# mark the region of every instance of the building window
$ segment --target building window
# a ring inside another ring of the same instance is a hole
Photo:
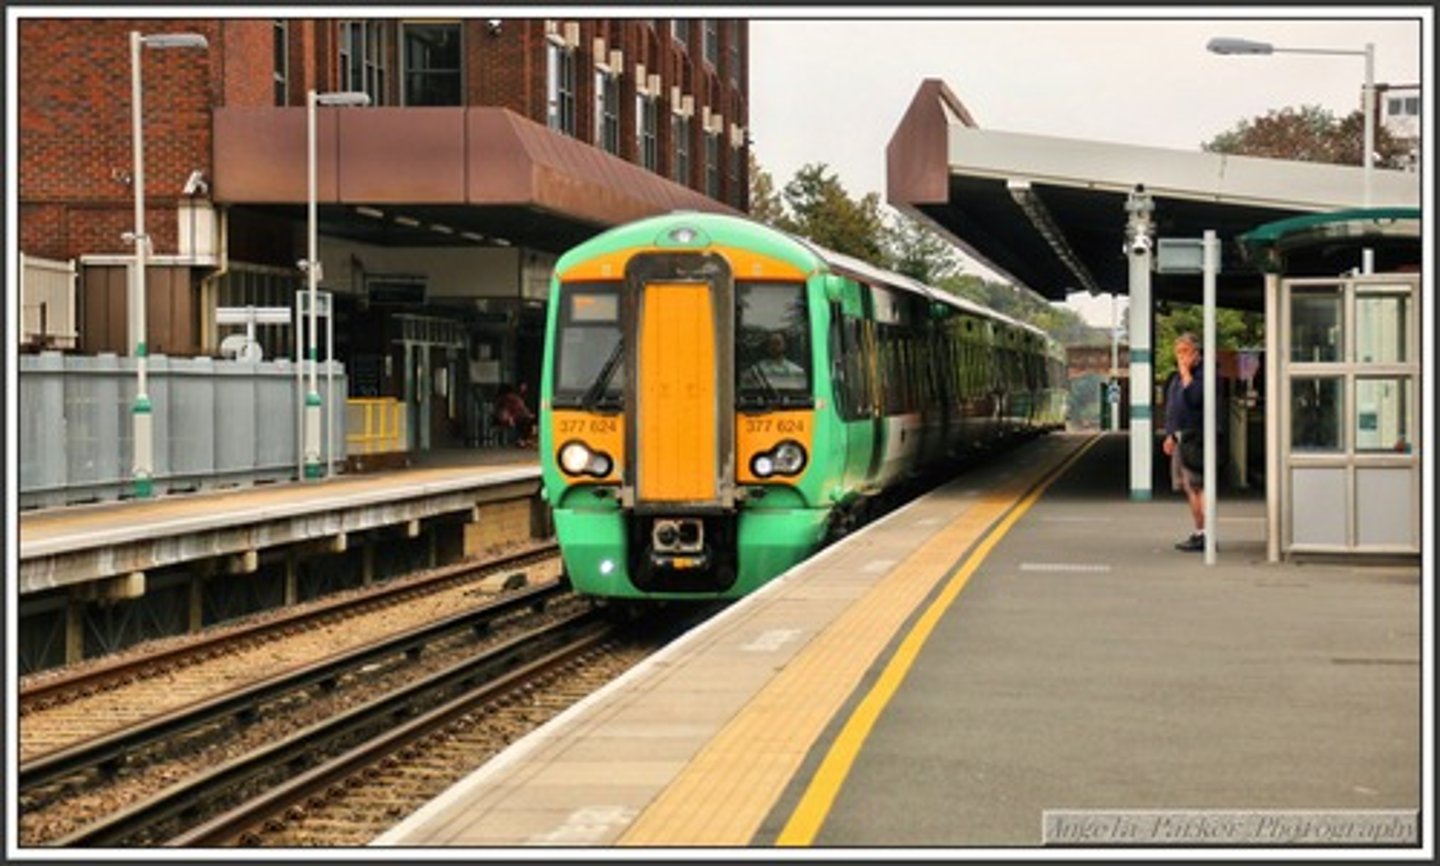
[[[273,47],[274,57],[274,105],[283,107],[288,101],[288,23],[282,19],[275,19],[274,24],[274,43]]]
[[[404,104],[414,106],[457,106],[462,104],[461,45],[461,28],[459,23],[426,23],[402,23],[404,86]]]
[[[729,80],[738,86],[741,80],[741,62],[740,39],[742,24],[739,20],[730,21],[730,37],[726,48]]]
[[[690,137],[691,117],[677,113],[672,115],[672,131],[674,144],[673,179],[682,184],[688,185],[690,174],[690,150],[689,141]]]
[[[720,186],[720,135],[708,132],[705,136],[705,154],[706,194],[713,199],[719,200],[721,191]]]
[[[547,86],[548,94],[547,125],[551,128],[573,136],[576,132],[575,105],[576,82],[575,75],[575,53],[573,48],[560,46],[552,42],[547,44]]]
[[[596,69],[595,77],[596,109],[595,113],[596,121],[595,142],[609,153],[619,154],[619,79],[617,75]]]
[[[703,19],[702,23],[703,33],[703,59],[713,67],[719,67],[719,22],[715,19]]]
[[[727,172],[730,192],[731,190],[730,204],[741,210],[746,210],[741,195],[742,186],[740,182],[740,161],[741,147],[730,146],[726,148]]]
[[[1420,110],[1420,101],[1418,97],[1389,97],[1388,102],[1388,115],[1393,116],[1419,116]]]
[[[368,93],[372,105],[386,104],[387,69],[385,61],[387,42],[387,32],[383,27],[383,22],[368,21],[342,21],[339,25],[339,37],[340,89]]]
[[[690,23],[688,19],[672,19],[671,24],[671,32],[673,39],[681,45],[685,50],[689,51],[689,25]]]
[[[643,167],[653,172],[658,170],[658,146],[657,137],[658,115],[658,101],[654,96],[637,91],[636,102],[636,132],[640,162]]]

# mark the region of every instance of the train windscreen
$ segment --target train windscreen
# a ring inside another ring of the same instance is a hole
[[[782,282],[743,282],[736,283],[736,404],[743,408],[810,405],[812,401],[812,371],[809,315],[803,284]]]
[[[555,380],[552,403],[557,406],[614,409],[622,407],[625,381],[624,347],[620,322],[618,285],[594,283],[563,286],[559,299],[560,307],[554,351]]]

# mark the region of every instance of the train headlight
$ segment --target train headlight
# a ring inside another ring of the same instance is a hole
[[[750,463],[751,472],[758,478],[768,478],[775,475],[795,476],[799,474],[806,465],[807,455],[803,446],[792,440],[787,440],[780,443],[770,450],[755,455]]]
[[[606,477],[610,472],[614,463],[608,454],[595,451],[584,443],[577,440],[573,440],[561,446],[558,455],[558,461],[561,469],[567,474],[575,476],[582,475],[590,475],[596,477]]]
[[[782,475],[796,475],[804,468],[806,461],[806,451],[799,443],[792,441],[785,441],[773,448],[775,472]]]

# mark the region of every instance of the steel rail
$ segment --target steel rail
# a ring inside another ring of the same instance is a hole
[[[460,717],[599,646],[612,637],[608,630],[585,637],[475,690],[461,696],[290,780],[191,830],[165,842],[167,847],[217,847],[244,843],[245,838],[272,818],[327,792],[394,753],[444,728]]]
[[[21,793],[66,776],[92,769],[115,770],[131,756],[181,733],[230,719],[256,714],[263,705],[278,698],[323,683],[334,683],[343,675],[378,660],[404,653],[415,656],[428,644],[463,630],[488,628],[490,622],[527,608],[539,607],[568,590],[554,582],[507,595],[493,603],[381,639],[356,650],[344,652],[201,701],[98,738],[37,756],[21,764],[17,775]]]
[[[85,670],[29,684],[21,683],[18,696],[22,716],[33,705],[77,691],[88,693],[100,690],[102,684],[117,680],[132,681],[147,669],[173,664],[231,644],[240,644],[290,629],[304,622],[364,609],[377,603],[400,601],[412,595],[429,594],[474,572],[489,573],[528,564],[532,560],[552,556],[558,552],[558,546],[552,542],[494,560],[459,562],[426,572],[414,579],[397,578],[354,596],[319,602],[305,610],[286,612],[266,621],[232,627],[207,639],[130,659],[116,660]]]
[[[457,690],[472,689],[553,652],[578,629],[587,637],[612,629],[614,624],[599,611],[587,610],[540,631],[518,637],[476,658],[463,661],[429,677],[306,728],[281,741],[238,758],[49,843],[57,847],[118,846],[167,821],[183,820],[276,768],[301,768],[316,752],[337,743],[346,748],[346,737],[369,737],[367,729],[393,730],[396,720],[433,707],[436,700],[452,701]]]

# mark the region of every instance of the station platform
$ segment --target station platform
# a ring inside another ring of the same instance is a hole
[[[1191,528],[1183,499],[1157,486],[1154,501],[1136,503],[1127,497],[1125,433],[1042,436],[964,474],[797,566],[525,738],[377,839],[374,845],[406,848],[653,847],[984,848],[1046,844],[1046,814],[1058,810],[1418,810],[1422,804],[1421,564],[1266,563],[1263,500],[1218,501],[1218,564],[1172,547]]]
[[[539,485],[539,470],[532,450],[490,449],[426,453],[407,468],[338,476],[311,483],[281,483],[26,511],[17,516],[20,594],[115,578],[156,568],[225,555],[241,555],[296,542],[329,539],[473,507],[476,502],[535,494]]]

